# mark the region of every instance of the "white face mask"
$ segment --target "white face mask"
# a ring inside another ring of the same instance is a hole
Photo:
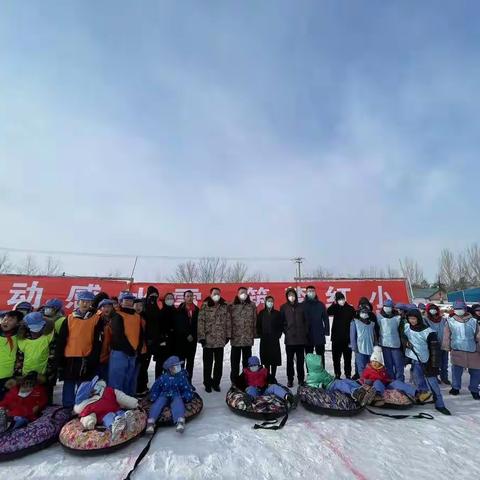
[[[182,369],[181,365],[174,365],[170,370],[173,375],[174,375],[180,372]]]
[[[365,312],[361,312],[363,313],[360,313],[360,318],[364,319],[368,319],[369,317],[369,313]]]
[[[174,305],[174,299],[167,299],[166,301],[165,299],[165,303],[167,306],[171,306]]]
[[[26,398],[27,397],[32,393],[32,389],[31,388],[25,389],[22,386],[19,390],[18,395],[19,396],[22,398]]]
[[[384,309],[385,313],[390,314],[392,311],[392,307],[384,307]]]
[[[220,295],[218,294],[213,294],[215,295],[211,295],[213,296],[211,297],[214,302],[218,302],[220,299]]]
[[[307,295],[309,299],[315,299],[316,293],[314,292],[307,292]]]
[[[255,365],[248,368],[253,372],[257,372],[258,371],[260,367],[257,365]]]
[[[340,299],[342,300],[338,300],[338,302],[337,302],[340,306],[344,306],[346,302],[346,300],[344,299]]]
[[[245,301],[247,298],[247,294],[245,293],[243,293],[239,295],[239,299],[242,301]]]
[[[290,295],[289,297],[288,295],[288,299],[292,304],[295,300],[297,298],[293,295]]]
[[[455,309],[454,312],[456,316],[463,317],[465,313],[465,310],[463,309]]]
[[[271,301],[267,301],[266,304],[267,308],[271,309],[272,307],[273,309],[274,303]]]
[[[437,314],[437,310],[435,309],[430,309],[429,312],[432,316]]]

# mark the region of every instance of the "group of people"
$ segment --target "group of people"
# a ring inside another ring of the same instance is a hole
[[[151,409],[147,431],[153,432],[156,420],[165,406],[170,405],[179,432],[184,428],[185,403],[193,398],[195,388],[191,385],[197,344],[203,347],[203,381],[206,392],[219,391],[223,372],[224,347],[230,342],[230,379],[233,384],[244,384],[246,391],[254,397],[267,388],[289,401],[288,392],[275,384],[277,369],[282,363],[280,340],[284,334],[288,388],[294,387],[295,370],[299,385],[305,383],[305,354],[308,374],[307,383],[348,393],[361,403],[371,400],[372,390],[381,395],[386,388],[395,388],[422,402],[433,396],[436,408],[448,415],[438,383],[450,384],[448,376],[449,352],[452,368],[450,395],[459,395],[464,368],[470,373],[469,389],[474,399],[480,399],[480,304],[469,308],[462,302],[456,302],[450,315],[443,315],[437,305],[395,304],[388,299],[377,313],[367,298],[361,298],[356,308],[349,304],[342,293],[336,292],[334,303],[327,308],[319,299],[314,286],[307,287],[304,301],[300,302],[295,288],[286,289],[284,303],[278,309],[272,296],[266,296],[264,307],[258,312],[245,287],[239,288],[234,299],[229,303],[222,297],[220,288],[214,286],[200,308],[195,305],[193,292],[186,290],[182,304],[176,308],[174,294],[166,293],[161,301],[157,288],[150,286],[143,300],[128,292],[122,292],[117,299],[102,292],[96,295],[86,291],[78,293],[75,311],[65,316],[61,300],[51,299],[36,312],[28,302],[20,302],[1,319],[0,344],[0,430],[19,427],[36,418],[47,404],[52,402],[53,389],[59,379],[63,381],[62,398],[63,406],[75,410],[90,428],[99,421],[116,432],[128,427],[128,409],[138,406],[138,399],[148,394],[148,369],[152,359],[155,363],[155,382],[150,390]],[[325,371],[325,346],[327,336],[331,336],[334,376]],[[251,355],[255,338],[260,338],[260,358]],[[414,386],[405,382],[405,369],[410,363]],[[355,370],[352,376],[352,351],[355,356]]]

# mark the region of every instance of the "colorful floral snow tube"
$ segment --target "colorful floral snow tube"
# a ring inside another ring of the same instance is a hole
[[[185,419],[187,422],[198,415],[203,409],[203,401],[199,395],[196,392],[193,399],[189,402],[185,402]],[[157,426],[174,426],[173,422],[171,410],[169,407],[165,407],[157,421]]]
[[[336,391],[328,391],[320,388],[316,388],[305,385],[298,387],[298,398],[305,408],[316,413],[334,416],[353,416],[363,411],[363,408],[349,396],[343,393]]]
[[[63,427],[60,433],[59,440],[63,447],[72,453],[81,454],[90,454],[105,453],[123,447],[136,439],[142,435],[145,429],[147,420],[147,415],[145,411],[138,409],[133,411],[135,415],[131,429],[123,431],[113,442],[110,430],[98,427],[93,430],[85,430],[83,426],[78,418],[72,420]]]
[[[57,406],[51,406],[46,408],[38,419],[21,428],[12,431],[8,431],[0,435],[0,461],[10,460],[16,458],[38,451],[56,442],[58,438],[60,431],[64,425],[71,417],[71,409],[67,409]]]
[[[265,395],[259,396],[253,399],[246,393],[242,390],[234,386],[232,386],[227,393],[226,398],[226,402],[229,408],[234,412],[245,417],[261,420],[266,420],[275,419],[285,415],[288,411],[286,401],[274,395]],[[281,385],[287,392],[292,393],[288,388]]]
[[[408,396],[401,392],[397,390],[385,390],[382,400],[383,400],[383,404],[377,405],[375,404],[371,405],[382,408],[399,409],[407,409],[413,407],[413,402]]]

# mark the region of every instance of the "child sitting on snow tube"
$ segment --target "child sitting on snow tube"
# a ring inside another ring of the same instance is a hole
[[[36,372],[31,372],[17,381],[12,380],[6,384],[10,389],[3,399],[0,403],[0,433],[10,430],[14,430],[25,426],[39,417],[43,409],[47,406],[48,400],[46,388],[41,385]]]
[[[306,382],[308,386],[316,388],[322,388],[328,391],[338,391],[348,395],[362,407],[372,402],[375,396],[375,390],[370,387],[359,385],[356,381],[348,379],[337,379],[326,371],[322,363],[322,356],[310,353],[306,355],[306,361],[308,373]]]
[[[111,435],[112,441],[115,441],[121,434],[125,430],[129,431],[133,428],[134,412],[130,410],[138,407],[138,400],[125,394],[119,390],[107,387],[105,381],[101,380],[96,376],[91,382],[83,382],[78,389],[75,399],[74,412],[79,415],[82,426],[87,430],[94,430],[97,424],[101,424],[111,431]]]
[[[274,395],[287,402],[287,409],[290,409],[294,402],[294,398],[291,393],[276,383],[275,378],[271,375],[269,373],[267,369],[261,365],[259,358],[255,356],[251,356],[248,360],[246,367],[236,381],[237,386],[246,387],[242,389],[253,399],[263,395]]]
[[[385,365],[384,367],[382,348],[378,346],[375,346],[369,362],[362,373],[360,383],[373,386],[377,394],[374,401],[374,406],[382,406],[384,402],[382,397],[386,390],[396,390],[404,394],[413,402],[424,403],[431,398],[431,392],[420,392],[416,391],[415,387],[400,380],[393,380],[389,377]]]
[[[147,425],[146,433],[152,435],[155,430],[155,424],[165,407],[170,406],[174,423],[176,426],[176,431],[182,434],[185,428],[185,402],[193,401],[195,389],[191,384],[189,378],[188,373],[183,367],[183,362],[176,356],[170,356],[163,364],[164,373],[156,380],[150,391],[150,399],[153,403],[150,409]]]

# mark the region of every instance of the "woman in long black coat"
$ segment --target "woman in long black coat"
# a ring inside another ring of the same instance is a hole
[[[276,376],[277,367],[282,365],[281,359],[280,340],[282,333],[282,322],[280,312],[274,308],[274,298],[268,295],[265,300],[265,308],[257,315],[257,334],[260,339],[260,355],[262,364],[268,369],[270,374],[274,377]]]

